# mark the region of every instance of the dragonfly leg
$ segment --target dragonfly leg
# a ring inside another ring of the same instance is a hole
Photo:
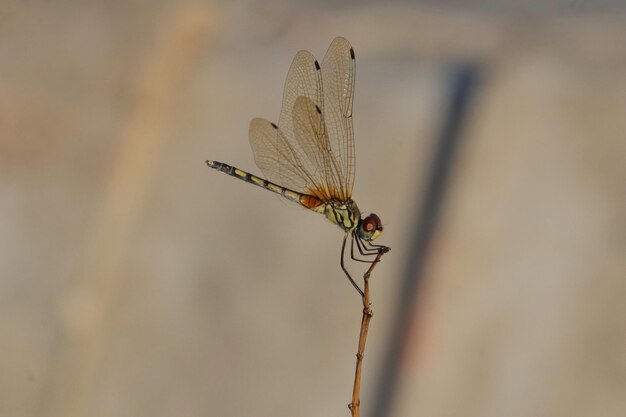
[[[343,240],[341,254],[341,267],[348,278],[359,294],[360,294],[362,298],[364,295],[363,291],[361,289],[356,283],[351,276],[345,267],[344,262],[344,258],[346,242],[347,238],[349,235],[349,233],[346,233]]]
[[[355,256],[354,251],[354,246],[355,240],[360,254],[363,256],[374,256],[378,254],[378,250],[374,251],[367,252],[363,246],[361,240],[358,235],[354,233],[352,234],[351,251],[351,258],[356,261],[366,263],[372,263],[375,261],[371,260],[360,259]]]
[[[385,253],[389,252],[390,248],[386,246],[382,245],[374,244],[373,243],[362,240],[360,240],[360,243],[362,243],[366,251],[374,251],[377,253],[376,254],[380,252]]]
[[[378,245],[373,245],[367,241],[361,238],[355,232],[355,237],[357,241],[357,246],[359,250],[360,253],[365,256],[370,256],[377,255],[379,251],[379,250],[376,246],[380,246]],[[368,246],[369,243],[369,248]]]

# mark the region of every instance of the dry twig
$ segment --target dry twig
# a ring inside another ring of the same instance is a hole
[[[369,282],[370,274],[381,259],[382,255],[388,252],[389,248],[385,247],[381,247],[375,259],[363,276],[364,282],[364,289],[362,297],[363,305],[363,311],[358,346],[358,350],[356,356],[356,366],[355,375],[352,398],[352,402],[348,405],[353,417],[359,417],[360,413],[360,397],[361,375],[362,366],[369,324],[373,314],[371,307],[369,288]]]

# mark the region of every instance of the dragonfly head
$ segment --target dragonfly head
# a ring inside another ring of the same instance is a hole
[[[376,214],[372,213],[367,216],[359,221],[356,232],[359,237],[367,241],[372,241],[376,239],[383,231],[383,227],[380,218]]]

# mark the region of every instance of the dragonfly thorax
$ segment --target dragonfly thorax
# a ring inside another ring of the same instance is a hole
[[[352,200],[348,200],[343,202],[332,201],[324,205],[324,214],[328,220],[342,228],[345,231],[349,231],[355,229],[358,225],[361,219],[360,211],[357,205]]]

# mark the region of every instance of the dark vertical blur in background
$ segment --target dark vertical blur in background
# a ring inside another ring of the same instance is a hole
[[[626,155],[626,5],[616,1],[497,2],[476,0],[373,3],[256,1],[220,2],[5,2],[0,5],[0,417],[199,416],[348,416],[361,309],[359,299],[339,268],[341,232],[323,218],[207,168],[204,159],[222,160],[258,174],[247,139],[248,122],[255,116],[277,121],[285,75],[295,52],[307,48],[320,59],[334,36],[348,37],[356,52],[357,74],[354,113],[357,154],[355,198],[363,212],[380,214],[386,229],[379,241],[391,248],[372,278],[373,315],[364,366],[361,412],[370,416],[582,416],[621,417],[626,415]],[[436,222],[424,221],[434,174],[451,110],[450,97],[461,69],[470,67],[476,77],[455,137],[453,155],[444,167],[445,187],[436,206]],[[415,247],[416,232],[430,226],[428,240]],[[419,282],[407,291],[407,272],[418,274]]]

